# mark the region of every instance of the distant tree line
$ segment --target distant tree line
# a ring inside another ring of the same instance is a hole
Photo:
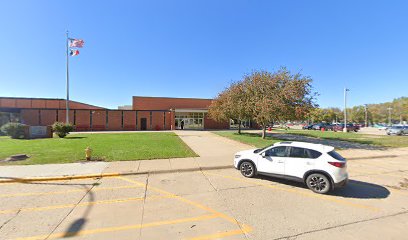
[[[389,123],[389,112],[391,112],[391,118],[393,123],[397,123],[405,121],[408,121],[408,97],[401,97],[396,99],[395,98],[392,102],[388,102],[376,104],[371,104],[355,106],[351,108],[347,108],[347,117],[349,122],[361,123],[365,123],[366,109],[367,111],[367,116],[368,124],[381,123]],[[344,119],[344,112],[339,108],[332,107],[328,108],[316,108],[309,112],[307,119],[311,122],[342,122]]]

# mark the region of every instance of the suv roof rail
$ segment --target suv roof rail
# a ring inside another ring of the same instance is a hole
[[[292,144],[292,142],[286,141],[282,142],[278,143],[280,144]]]

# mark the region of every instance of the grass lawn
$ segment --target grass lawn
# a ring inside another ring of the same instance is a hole
[[[376,145],[380,146],[389,147],[408,147],[408,136],[398,136],[378,135],[360,134],[352,132],[347,133],[341,132],[325,131],[325,132],[310,130],[280,130],[272,132],[279,133],[284,133],[291,134],[300,135],[318,138],[325,139],[340,140],[359,143]]]
[[[299,135],[317,138],[335,140],[339,140],[359,143],[366,144],[374,145],[386,147],[408,147],[408,136],[383,136],[377,135],[359,134],[352,132],[346,133],[342,132],[338,132],[326,131],[325,132],[309,130],[273,130],[272,133],[290,134]],[[236,131],[214,131],[215,134],[225,137],[244,143],[252,145],[259,148],[267,146],[280,141],[286,141],[269,135],[265,138],[267,139],[262,139],[259,134],[255,133],[242,132],[240,136]]]
[[[67,163],[85,160],[85,156],[84,149],[88,146],[94,150],[92,156],[96,159],[108,161],[135,160],[186,157],[190,157],[197,156],[176,134],[172,133],[126,133],[92,134],[72,134],[63,139],[59,138],[39,139],[27,140],[11,139],[8,137],[0,137],[0,159],[4,159],[15,154],[26,154],[32,157],[23,161],[18,161],[0,164],[36,164],[59,163]]]
[[[259,134],[243,132],[240,133],[242,134],[238,134],[237,131],[214,131],[213,133],[217,134],[217,135],[225,137],[247,144],[252,145],[259,148],[263,148],[263,147],[271,145],[277,142],[283,141],[284,140],[273,138],[269,136],[268,136],[264,139],[263,140]]]

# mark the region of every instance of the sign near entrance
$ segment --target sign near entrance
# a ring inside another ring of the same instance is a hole
[[[51,138],[52,136],[51,127],[49,126],[30,126],[29,129],[29,138]]]

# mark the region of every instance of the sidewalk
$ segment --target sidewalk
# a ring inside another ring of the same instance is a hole
[[[0,166],[0,181],[16,179],[26,179],[39,178],[43,179],[52,178],[61,178],[84,177],[89,176],[100,177],[109,175],[130,174],[138,174],[174,172],[193,171],[228,168],[232,168],[233,158],[234,153],[241,150],[247,149],[253,147],[248,145],[236,142],[205,131],[174,131],[184,142],[197,153],[201,157],[146,160],[132,161],[102,162],[89,162],[58,164],[36,165],[4,166]]]
[[[195,171],[232,168],[234,153],[243,150],[253,148],[252,146],[234,141],[217,135],[207,131],[174,131],[189,147],[199,155],[199,157],[131,161],[103,162],[88,162],[61,164],[33,165],[13,166],[0,166],[0,181],[9,181],[15,179],[28,179],[41,178],[45,180],[48,178],[74,178],[97,177],[121,175],[134,174],[150,174],[176,172]],[[398,148],[394,149],[380,150],[354,149],[343,150],[339,151],[342,155],[350,160],[367,160],[379,158],[403,158],[408,155],[408,148]]]

